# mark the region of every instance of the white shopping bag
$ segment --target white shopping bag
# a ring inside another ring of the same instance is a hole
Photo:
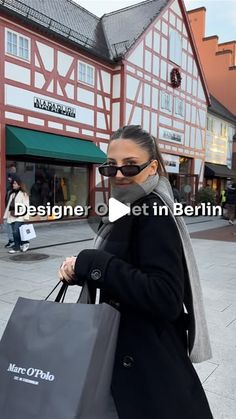
[[[36,235],[33,224],[23,224],[20,228],[20,232],[21,240],[23,241],[27,241],[32,239],[36,237]]]

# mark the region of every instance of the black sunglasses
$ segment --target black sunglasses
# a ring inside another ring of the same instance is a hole
[[[105,163],[98,168],[100,174],[107,177],[115,177],[117,173],[118,170],[120,170],[123,176],[128,177],[136,176],[138,174],[150,164],[152,160],[149,161],[141,165],[128,165],[118,166],[112,165]]]

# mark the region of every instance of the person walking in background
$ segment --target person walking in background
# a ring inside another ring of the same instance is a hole
[[[225,218],[225,214],[226,210],[225,205],[226,207],[226,192],[225,188],[223,188],[220,193],[220,200],[219,200],[221,205],[222,211],[222,217],[220,218]]]
[[[155,139],[139,126],[125,126],[114,133],[109,141],[107,162],[99,167],[100,174],[111,178],[111,196],[123,203],[142,209],[145,204],[148,213],[142,212],[135,216],[131,210],[130,215],[124,216],[112,223],[108,217],[103,218],[94,244],[95,248],[82,250],[77,257],[72,256],[65,259],[59,270],[59,279],[81,286],[86,282],[93,296],[97,288],[100,289],[100,301],[105,302],[117,308],[120,312],[120,325],[111,387],[110,410],[106,418],[135,419],[213,419],[203,388],[191,362],[201,362],[212,357],[204,311],[200,281],[195,259],[186,225],[181,217],[174,217],[173,212],[174,200],[171,186],[167,178],[164,163]],[[170,209],[168,215],[155,215],[153,208],[165,205]],[[83,361],[76,358],[75,362]]]
[[[12,185],[14,178],[16,175],[12,173],[8,173],[7,178],[7,185],[6,190],[7,188],[5,199],[5,207],[6,209],[11,195],[14,191],[13,190]],[[14,240],[13,235],[12,228],[11,224],[7,222],[7,219],[5,219],[4,222],[6,226],[6,230],[8,239],[7,245],[6,243],[5,248],[9,248],[13,246],[14,244]]]
[[[181,199],[180,198],[180,193],[175,184],[173,182],[172,186],[172,190],[174,198],[174,202],[179,203]]]
[[[236,208],[236,185],[234,182],[233,184],[228,186],[226,194],[226,200],[228,215],[229,223],[230,225],[234,225],[235,216]]]
[[[15,176],[12,185],[13,193],[11,193],[4,215],[4,219],[6,219],[7,223],[11,225],[13,234],[14,241],[14,245],[9,251],[10,254],[13,254],[22,251],[24,252],[28,250],[29,246],[29,242],[22,242],[20,235],[20,228],[22,224],[24,224],[25,220],[29,219],[28,211],[24,216],[17,216],[16,211],[15,204],[24,204],[28,209],[29,205],[29,197],[23,184],[21,180],[18,176]]]

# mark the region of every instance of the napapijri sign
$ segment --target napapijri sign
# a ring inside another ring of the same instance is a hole
[[[47,381],[54,381],[55,377],[54,375],[49,372],[50,371],[44,372],[43,370],[31,367],[28,368],[16,366],[15,364],[10,363],[7,369],[7,371],[14,373],[15,373],[28,376],[29,377],[35,378]]]
[[[54,113],[67,116],[72,118],[76,118],[76,109],[70,106],[65,106],[67,105],[57,103],[52,101],[36,97],[34,97],[34,108],[36,108]]]

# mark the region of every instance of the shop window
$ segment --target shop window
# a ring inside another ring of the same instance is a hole
[[[176,97],[175,100],[175,114],[180,116],[184,117],[184,101],[181,99]]]
[[[86,165],[76,166],[71,166],[57,165],[41,163],[16,161],[15,160],[14,165],[17,175],[21,178],[25,185],[30,199],[30,204],[36,207],[49,205],[52,209],[53,206],[63,207],[68,206],[73,208],[78,205],[84,206],[88,204],[88,189],[89,185],[88,180],[88,168]],[[51,218],[49,217],[42,217],[36,216],[33,220],[46,220]],[[10,171],[10,165],[13,163],[9,161],[7,163],[8,170]]]
[[[190,158],[185,157],[181,156],[180,159],[179,164],[180,162],[179,167],[179,173],[185,174],[189,174],[191,173],[191,169],[192,159]]]
[[[169,60],[173,62],[179,66],[181,66],[182,60],[182,39],[180,35],[177,31],[173,30],[171,32],[170,30],[169,41]]]
[[[7,54],[13,55],[17,57],[25,60],[29,60],[30,52],[30,42],[29,38],[23,36],[15,32],[8,30],[6,32],[6,46],[5,50]]]
[[[81,62],[79,62],[78,77],[79,81],[90,85],[94,85],[94,68],[91,66]]]
[[[207,117],[207,131],[212,132],[214,132],[214,122],[213,118],[209,117]]]
[[[171,95],[163,91],[161,93],[161,109],[167,110],[171,112],[172,108],[172,99]]]

